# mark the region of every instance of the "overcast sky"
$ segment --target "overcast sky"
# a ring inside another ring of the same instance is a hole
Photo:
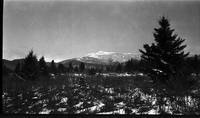
[[[139,53],[138,49],[142,49],[144,43],[150,43],[154,40],[153,36],[154,28],[158,27],[158,19],[163,15],[170,19],[171,26],[180,37],[186,39],[184,43],[188,45],[187,50],[194,54],[195,53],[200,54],[200,1],[192,2],[186,1],[176,2],[168,1],[162,2],[156,1],[152,2],[119,1],[109,1],[93,2],[89,1],[85,2],[59,1],[40,1],[20,1],[6,0],[4,2],[3,25],[3,58],[11,60],[13,59],[25,57],[32,48],[39,58],[43,55],[47,61],[53,60],[58,61],[75,57],[80,57],[92,52],[103,51],[122,52]]]

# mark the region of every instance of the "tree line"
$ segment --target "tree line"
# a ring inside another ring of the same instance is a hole
[[[92,75],[97,74],[95,73],[110,72],[115,72],[120,73],[125,72],[132,73],[139,72],[148,73],[146,70],[148,65],[146,64],[141,60],[131,59],[124,63],[116,63],[113,65],[109,65],[96,68],[94,67],[90,68],[86,68],[86,67],[85,63],[82,62],[78,65],[80,66],[73,66],[72,62],[71,64],[70,62],[67,67],[60,63],[58,64],[56,64],[53,59],[50,64],[47,64],[47,62],[45,60],[44,56],[43,56],[38,60],[36,55],[34,53],[32,49],[27,56],[25,58],[23,63],[18,63],[15,68],[14,72],[26,78],[30,78],[31,80],[35,80],[32,78],[36,78],[39,76],[48,76],[50,73],[56,75],[56,74],[67,73],[74,73],[72,72],[79,73],[86,73]],[[185,64],[187,68],[188,71],[186,72],[196,74],[200,73],[200,60],[198,55],[194,55],[196,56],[186,58],[185,60]],[[3,72],[4,74],[12,72],[11,70],[4,65],[3,66]]]
[[[68,67],[65,67],[62,63],[56,64],[53,59],[50,64],[46,64],[48,63],[46,62],[44,56],[42,56],[38,61],[36,54],[35,55],[32,49],[25,58],[23,62],[24,63],[18,63],[13,71],[17,74],[21,76],[26,79],[30,80],[34,80],[38,78],[40,76],[44,77],[48,77],[51,74],[57,75],[58,74],[69,72],[83,72],[85,68],[85,67],[84,63],[81,63],[79,67],[74,68],[71,63],[70,63]],[[8,73],[12,71],[10,70],[4,65],[3,70],[5,70],[4,74],[5,73],[7,72]]]

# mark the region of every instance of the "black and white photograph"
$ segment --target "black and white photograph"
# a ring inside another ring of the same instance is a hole
[[[200,115],[200,0],[4,0],[3,3],[2,70],[2,112],[5,114],[96,114],[100,115],[107,114],[156,115]]]

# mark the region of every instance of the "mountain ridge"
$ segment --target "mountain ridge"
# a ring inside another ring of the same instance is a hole
[[[70,61],[70,60],[74,60],[82,62],[87,63],[99,64],[108,65],[112,63],[123,63],[131,59],[135,59],[138,60],[140,59],[140,55],[139,54],[127,53],[111,52],[97,51],[99,52],[93,53],[89,53],[86,55],[78,58],[74,58],[61,61],[58,63],[66,63]]]
[[[126,53],[112,52],[99,51],[94,53],[89,53],[84,56],[81,57],[68,59],[57,62],[55,62],[56,66],[58,66],[58,64],[62,64],[67,67],[71,62],[73,66],[79,66],[79,64],[83,62],[84,63],[89,67],[97,67],[110,65],[114,65],[118,63],[124,63],[132,58],[137,60],[141,59],[139,57],[139,55],[130,53]],[[22,58],[18,59],[9,60],[5,59],[2,59],[3,63],[4,64],[11,69],[14,70],[15,66],[16,68],[17,63],[23,63],[24,59],[25,58]],[[50,65],[51,62],[47,62],[47,65]]]

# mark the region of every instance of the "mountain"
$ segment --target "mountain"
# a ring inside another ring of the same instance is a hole
[[[68,63],[72,63],[73,66],[79,66],[81,62],[86,63],[84,64],[88,67],[100,67],[108,65],[113,65],[119,63],[123,63],[131,59],[132,58],[138,60],[140,59],[140,56],[135,54],[129,53],[110,52],[109,52],[99,51],[95,53],[90,53],[82,57],[69,59],[56,63],[56,65],[57,67],[59,63],[61,63],[67,67],[70,64]],[[10,60],[2,59],[4,65],[12,70],[14,70],[18,62],[19,63],[23,63],[24,59],[23,58],[21,59]],[[52,62],[47,62],[47,65],[50,66],[50,63]]]
[[[66,67],[68,67],[70,63],[74,66],[72,67],[79,67],[79,65],[83,62],[84,63],[86,68],[101,68],[105,67],[106,64],[105,63],[101,63],[101,60],[100,60],[93,58],[87,59],[87,62],[86,60],[84,61],[83,61],[78,58],[73,58],[71,59],[65,60],[60,62],[58,62],[62,64]]]
[[[113,52],[109,52],[99,51],[95,53],[90,53],[85,56],[78,58],[74,58],[66,60],[60,62],[58,62],[63,64],[66,65],[70,63],[77,65],[81,63],[82,62],[83,62],[88,65],[111,65],[117,63],[123,63],[131,59],[132,58],[138,60],[140,59],[140,55],[138,55],[130,53],[125,53]]]
[[[103,63],[107,63],[118,62],[122,63],[127,61],[131,59],[132,58],[138,60],[140,59],[140,55],[138,55],[130,53],[125,53],[113,52],[109,52],[99,51],[95,53],[90,53],[83,57],[76,59],[84,62],[99,61],[101,61]]]
[[[11,61],[10,60],[2,59],[3,64],[8,68],[12,70],[14,70],[17,64],[19,63],[23,63],[24,59],[23,58],[21,59],[15,59]]]

